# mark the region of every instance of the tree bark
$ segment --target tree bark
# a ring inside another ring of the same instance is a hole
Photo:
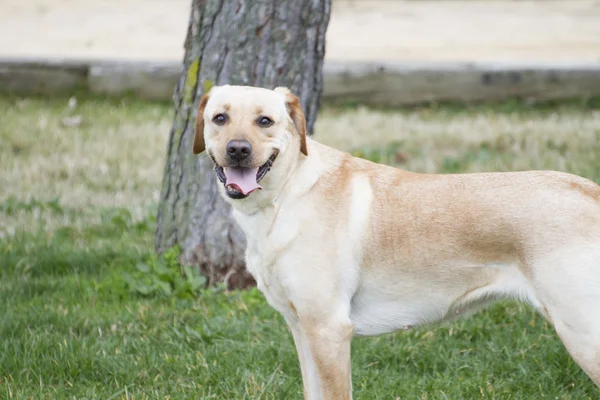
[[[230,289],[251,286],[255,282],[245,268],[244,253],[246,244],[244,235],[231,217],[231,209],[218,194],[212,162],[203,154],[195,157],[191,151],[198,103],[204,92],[214,85],[232,84],[266,87],[287,86],[299,97],[306,114],[308,134],[312,134],[323,86],[322,68],[325,51],[325,35],[330,16],[331,0],[193,0],[185,46],[185,53],[182,72],[174,94],[175,115],[169,141],[161,197],[159,205],[155,241],[156,250],[160,253],[176,245],[182,249],[182,262],[198,265],[210,284],[225,282]]]

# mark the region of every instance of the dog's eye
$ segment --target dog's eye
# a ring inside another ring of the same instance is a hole
[[[273,125],[274,123],[274,121],[268,117],[262,116],[263,117],[259,117],[257,120],[258,125],[262,127],[269,127]]]
[[[226,123],[227,119],[227,115],[225,114],[218,114],[214,116],[212,120],[215,124],[219,125],[223,125]]]

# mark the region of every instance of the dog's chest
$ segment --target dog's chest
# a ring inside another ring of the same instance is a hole
[[[280,259],[297,236],[299,225],[295,218],[288,218],[276,221],[267,229],[260,225],[254,227],[242,224],[247,237],[246,262],[248,271],[252,274],[257,282],[257,287],[265,296],[271,306],[283,314],[291,313],[288,297],[281,281]]]
[[[290,312],[288,299],[284,289],[278,276],[278,272],[277,259],[272,254],[261,251],[261,247],[253,245],[249,243],[246,253],[246,258],[247,268],[256,280],[258,289],[262,292],[270,305],[275,309],[283,314]]]

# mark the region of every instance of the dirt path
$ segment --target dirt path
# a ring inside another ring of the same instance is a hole
[[[455,61],[600,62],[600,0],[535,1],[475,0],[453,1],[335,0],[327,40],[327,60]],[[189,0],[0,0],[0,56],[151,59],[180,61],[183,53],[182,45],[188,20]]]

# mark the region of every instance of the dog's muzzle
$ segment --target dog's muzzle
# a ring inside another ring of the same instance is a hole
[[[239,199],[246,197],[256,190],[261,190],[262,188],[258,183],[263,179],[270,170],[277,157],[278,152],[274,152],[263,165],[257,168],[252,168],[236,166],[221,167],[212,157],[215,164],[215,171],[218,179],[225,187],[226,193],[230,198]]]

